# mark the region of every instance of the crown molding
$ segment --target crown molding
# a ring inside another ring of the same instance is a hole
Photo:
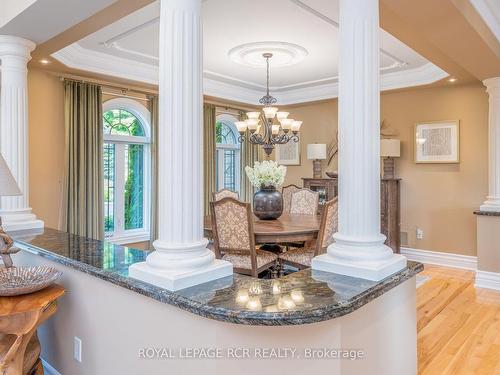
[[[497,39],[500,41],[500,20],[496,17],[495,13],[495,9],[493,9],[487,1],[483,0],[470,0],[470,2],[490,29]]]
[[[139,62],[80,47],[79,43],[75,43],[51,55],[68,67],[72,68],[149,84],[158,84],[158,66]],[[204,94],[223,99],[256,105],[263,94],[262,88],[253,86],[251,83],[213,72],[204,71]],[[338,83],[334,76],[326,80],[308,82],[298,85],[293,85],[280,88],[274,88],[274,94],[281,105],[288,105],[334,98],[338,97]],[[380,81],[382,91],[430,84],[447,77],[447,73],[432,63],[428,63],[418,67],[394,72],[382,73]]]

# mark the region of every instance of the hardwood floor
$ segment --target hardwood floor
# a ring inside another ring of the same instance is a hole
[[[418,363],[420,375],[481,375],[500,374],[500,291],[474,288],[474,272],[470,271],[426,265],[425,270],[421,275],[432,277],[417,290]]]

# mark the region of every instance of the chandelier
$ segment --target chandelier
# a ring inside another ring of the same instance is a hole
[[[277,102],[276,98],[270,95],[269,90],[269,59],[274,55],[271,53],[264,53],[263,56],[266,60],[267,72],[267,90],[266,95],[259,100],[260,104],[264,105],[262,112],[246,112],[247,118],[245,121],[234,122],[240,135],[239,142],[242,143],[246,140],[245,135],[247,128],[250,133],[248,140],[251,144],[261,145],[268,156],[271,154],[275,144],[285,144],[291,141],[295,142],[299,141],[298,133],[303,122],[288,118],[289,112],[280,112],[278,108],[273,106]],[[262,120],[263,130],[260,131],[261,127],[260,123]],[[276,117],[277,122],[273,121]]]

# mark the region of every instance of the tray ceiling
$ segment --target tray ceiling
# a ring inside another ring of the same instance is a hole
[[[271,59],[271,88],[283,104],[335,97],[338,71],[338,0],[206,0],[203,4],[204,44],[204,73],[206,94],[241,101],[255,103],[265,85],[265,67],[255,62],[256,53],[248,53],[247,60],[254,63],[242,63],[234,53],[241,45],[268,42],[270,51],[279,54],[274,67]],[[151,83],[157,82],[159,31],[159,3],[155,2],[88,36],[76,43],[52,55],[70,67]],[[385,31],[380,30],[382,88],[397,88],[431,83],[447,76],[445,72],[435,66]],[[287,51],[286,45],[295,46],[295,51]],[[293,63],[282,63],[288,58]]]

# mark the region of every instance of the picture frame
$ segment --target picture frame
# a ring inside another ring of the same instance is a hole
[[[460,124],[459,120],[443,120],[441,121],[435,121],[419,122],[415,124],[414,135],[415,135],[414,144],[414,155],[415,163],[421,164],[430,163],[460,163]]]
[[[275,159],[277,163],[281,165],[296,166],[301,165],[300,144],[300,140],[297,142],[291,141],[285,144],[281,144],[276,145],[275,150]]]

